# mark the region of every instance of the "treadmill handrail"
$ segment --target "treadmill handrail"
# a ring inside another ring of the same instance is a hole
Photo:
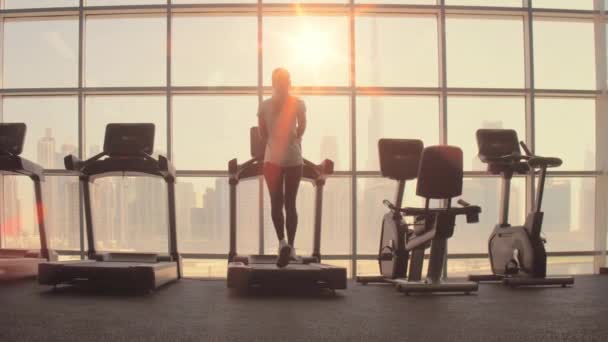
[[[258,158],[253,158],[239,165],[237,159],[235,158],[228,162],[229,182],[230,187],[229,200],[229,227],[230,231],[229,244],[229,252],[228,257],[230,263],[237,254],[236,248],[237,222],[237,217],[236,212],[237,208],[236,189],[240,180],[257,177],[263,175],[263,161]],[[322,222],[323,190],[327,176],[333,174],[334,168],[333,161],[326,159],[318,165],[304,159],[302,178],[307,180],[313,182],[315,189],[315,215],[314,226],[313,249],[312,255],[319,263],[321,259],[320,250],[320,246]]]
[[[64,159],[65,166],[67,170],[76,171],[80,175],[88,178],[97,177],[109,176],[116,173],[139,173],[161,177],[168,182],[174,182],[176,177],[176,171],[174,166],[168,158],[163,155],[159,155],[158,160],[143,152],[138,156],[128,157],[113,157],[103,152],[83,161],[73,155],[66,156]]]
[[[3,172],[19,174],[27,176],[33,179],[39,179],[40,181],[44,181],[44,168],[38,164],[20,156],[9,154],[11,155],[0,155],[0,172]]]
[[[27,176],[33,181],[34,187],[34,195],[36,203],[35,207],[38,224],[40,241],[40,252],[42,257],[50,261],[52,254],[49,249],[48,236],[46,230],[44,208],[42,196],[42,188],[41,184],[44,180],[44,171],[43,167],[29,160],[17,155],[11,154],[0,156],[0,173],[4,172],[19,174]]]
[[[257,158],[253,158],[247,161],[242,164],[238,164],[238,160],[235,158],[229,161],[229,167],[228,168],[230,179],[238,181],[263,175],[263,161]],[[334,170],[334,166],[332,160],[326,159],[319,164],[315,164],[307,159],[303,159],[303,173],[302,178],[311,181],[325,180],[327,176],[333,174]]]

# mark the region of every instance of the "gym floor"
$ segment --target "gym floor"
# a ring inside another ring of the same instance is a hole
[[[541,288],[511,289],[496,285],[481,285],[477,295],[420,295],[404,296],[389,286],[381,285],[364,286],[351,282],[348,290],[336,294],[320,293],[243,296],[228,292],[223,281],[185,279],[147,295],[122,295],[115,293],[96,293],[62,288],[54,291],[38,285],[34,280],[14,282],[0,285],[0,341],[257,341],[533,341],[608,341],[608,276],[577,276],[574,288]]]

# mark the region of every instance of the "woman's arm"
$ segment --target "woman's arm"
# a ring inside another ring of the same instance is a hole
[[[301,103],[301,107],[297,112],[297,138],[302,138],[306,129],[307,124],[306,111],[306,107],[303,101]]]
[[[257,117],[258,115],[258,130],[260,137],[263,141],[267,141],[268,133],[266,123],[263,116],[262,109],[261,105],[259,106]]]

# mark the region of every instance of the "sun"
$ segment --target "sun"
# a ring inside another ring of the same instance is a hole
[[[329,59],[331,55],[331,43],[327,34],[314,28],[306,27],[294,33],[289,42],[291,54],[290,60],[296,65],[310,68],[317,68]]]

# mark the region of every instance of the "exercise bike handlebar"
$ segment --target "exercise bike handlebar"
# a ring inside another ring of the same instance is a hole
[[[544,157],[533,154],[528,147],[523,141],[520,141],[520,145],[525,152],[528,158],[528,165],[532,168],[536,169],[543,168],[548,168],[557,167],[561,166],[563,162],[560,158],[554,157]]]
[[[479,221],[478,217],[481,212],[481,208],[470,204],[464,200],[460,199],[456,202],[463,207],[455,208],[452,207],[448,208],[414,208],[412,207],[398,208],[389,201],[385,199],[382,203],[392,211],[401,213],[406,216],[421,216],[439,214],[443,213],[456,216],[461,215],[467,215],[467,223],[475,223]]]

